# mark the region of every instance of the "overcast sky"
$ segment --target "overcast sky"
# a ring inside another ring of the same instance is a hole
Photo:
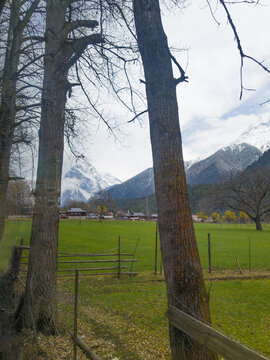
[[[220,6],[217,10],[215,16],[220,25],[214,21],[206,4],[206,0],[194,0],[190,6],[183,10],[174,9],[170,13],[167,9],[163,13],[163,22],[170,46],[178,48],[185,48],[189,51],[179,52],[175,54],[182,67],[187,67],[186,73],[189,77],[189,82],[178,86],[178,97],[180,121],[185,161],[207,156],[220,148],[234,141],[248,127],[261,119],[266,120],[270,119],[270,108],[269,104],[263,107],[259,105],[270,97],[270,75],[249,61],[245,61],[244,74],[244,86],[248,88],[254,88],[257,92],[245,92],[241,101],[239,101],[240,87],[240,59],[236,43],[231,29],[227,23],[224,12]],[[127,124],[125,120],[123,130],[125,134],[118,142],[108,135],[103,125],[94,131],[86,149],[89,159],[94,167],[99,171],[108,172],[121,180],[125,180],[152,166],[152,162],[147,115],[140,126],[138,122]],[[230,7],[232,17],[237,27],[243,48],[247,54],[255,57],[259,60],[265,60],[264,64],[270,66],[270,28],[269,24],[270,14],[270,0],[264,0],[269,6],[247,6],[246,4],[236,5]]]

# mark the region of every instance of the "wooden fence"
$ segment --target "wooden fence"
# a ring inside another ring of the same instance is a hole
[[[205,346],[209,349],[221,355],[226,359],[231,360],[270,360],[265,357],[250,349],[236,341],[231,339],[207,325],[198,320],[173,306],[169,306],[167,313],[169,320],[170,324],[185,333],[193,339]]]
[[[108,253],[105,251],[97,253],[69,253],[59,252],[57,256],[57,262],[58,266],[57,273],[57,277],[68,277],[75,276],[75,267],[79,272],[80,276],[109,275],[117,275],[119,278],[123,275],[137,275],[137,272],[129,271],[125,271],[128,269],[128,265],[138,261],[134,257],[135,253],[125,253],[121,252],[121,240],[119,235],[118,240],[118,247],[114,253]],[[24,273],[27,272],[28,259],[28,255],[23,255],[21,264],[24,266],[20,271]],[[97,265],[92,267],[88,267],[82,266],[85,264],[94,264]],[[100,264],[108,264],[111,266],[106,266],[96,267]],[[25,246],[20,246],[25,250],[29,250],[29,247]],[[69,264],[73,267],[61,267]],[[64,260],[67,258],[71,258],[71,260]],[[76,258],[80,258],[79,260],[75,260]],[[79,264],[80,268],[77,267]]]

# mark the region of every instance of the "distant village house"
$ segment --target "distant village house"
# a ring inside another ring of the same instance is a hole
[[[66,218],[69,219],[86,219],[86,211],[80,208],[71,208],[71,209],[65,212]]]

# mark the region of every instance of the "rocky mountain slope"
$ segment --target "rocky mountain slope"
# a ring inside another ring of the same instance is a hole
[[[233,144],[227,147],[224,147],[205,159],[193,164],[186,172],[187,182],[192,185],[197,184],[212,184],[216,182],[224,179],[229,173],[233,173],[244,170],[248,166],[258,159],[262,153],[259,149],[254,146],[244,143],[240,144]]]
[[[92,167],[84,166],[78,164],[71,167],[64,175],[62,179],[61,196],[61,206],[63,206],[74,200],[86,202],[97,192],[102,189],[104,189],[121,182],[120,180],[107,173],[108,174],[104,174],[98,173],[96,169]]]
[[[270,169],[270,149],[269,149],[260,156],[258,160],[253,163],[248,167],[247,166],[247,170],[251,171],[258,168],[266,168]]]
[[[258,160],[263,159],[262,153],[270,148],[270,137],[268,136],[270,128],[270,120],[258,123],[256,123],[243,132],[242,134],[234,143],[220,149],[210,156],[202,160],[194,160],[185,162],[187,181],[189,185],[204,184],[211,184],[223,179],[230,173],[243,170]],[[90,171],[89,168],[78,165],[69,170],[63,177],[62,186],[61,204],[63,205],[71,200],[87,201],[98,190],[107,188],[109,193],[113,198],[120,199],[142,198],[150,195],[154,193],[154,184],[153,169],[150,168],[122,183],[117,179],[109,174],[101,175],[93,168]]]
[[[220,149],[212,155],[203,160],[193,163],[190,167],[186,166],[186,175],[188,184],[192,185],[201,184],[212,184],[226,177],[229,173],[241,171],[258,159],[261,154],[260,150],[253,146],[245,143],[237,145],[236,144]],[[154,186],[153,169],[151,168],[120,184],[111,187],[108,191],[113,198],[136,198],[148,196],[154,193]]]
[[[150,195],[154,193],[154,179],[153,168],[149,168],[134,177],[120,184],[113,186],[108,189],[109,194],[114,198],[122,199],[127,198],[137,198],[144,197]]]

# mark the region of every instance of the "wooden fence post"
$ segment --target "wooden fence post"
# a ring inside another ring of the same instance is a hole
[[[209,267],[209,273],[213,272],[212,271],[211,258],[211,246],[210,233],[208,233],[208,251]]]
[[[121,244],[120,235],[118,238],[118,276],[120,279],[121,275]]]
[[[155,275],[157,275],[157,255],[158,239],[158,222],[156,222],[156,230],[155,245]]]
[[[78,286],[79,272],[76,268],[75,273],[75,289],[74,306],[74,337],[76,340],[77,336],[77,329],[78,311]],[[77,356],[77,346],[74,341],[73,352],[73,360],[76,360]]]
[[[237,266],[239,270],[240,274],[242,274],[242,272],[238,258],[236,256],[236,260]]]

